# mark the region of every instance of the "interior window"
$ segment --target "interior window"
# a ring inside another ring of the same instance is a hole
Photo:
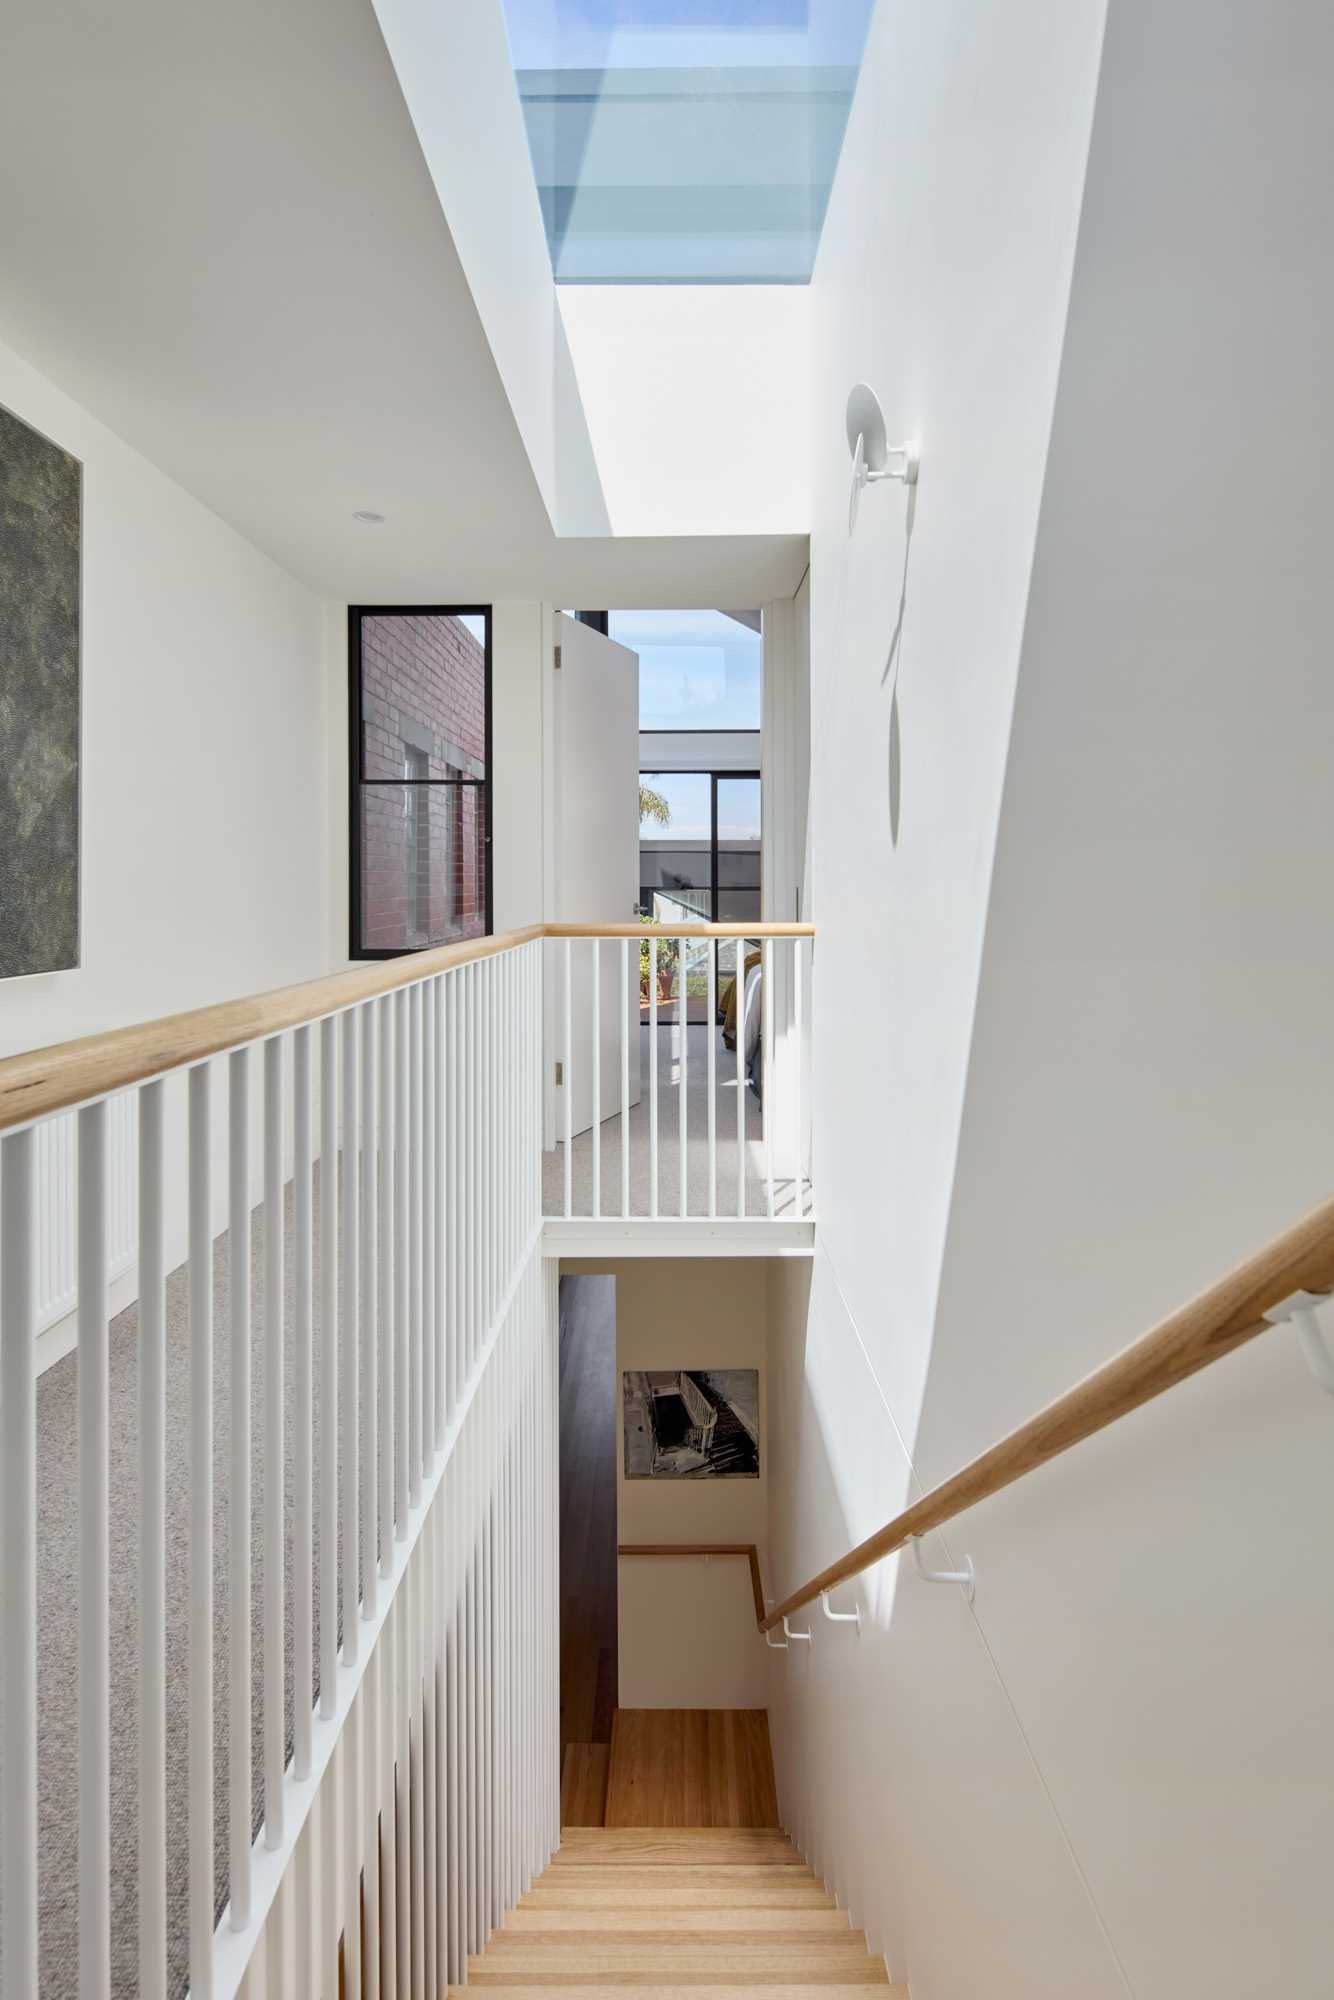
[[[360,608],[350,611],[349,645],[353,755],[351,777],[351,957],[378,958],[489,933],[491,926],[490,853],[490,613],[488,608]]]

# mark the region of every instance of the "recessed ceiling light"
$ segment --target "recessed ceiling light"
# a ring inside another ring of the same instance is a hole
[[[356,510],[352,516],[356,521],[366,524],[382,524],[385,518],[383,514],[372,510]]]

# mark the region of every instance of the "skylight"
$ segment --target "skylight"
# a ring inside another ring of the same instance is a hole
[[[504,0],[511,47],[555,277],[558,282],[808,283],[857,76],[873,0]]]

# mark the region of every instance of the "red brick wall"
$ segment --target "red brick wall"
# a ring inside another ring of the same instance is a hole
[[[485,786],[473,783],[404,784],[405,775],[439,780],[480,779],[485,775],[485,657],[483,644],[457,618],[426,614],[367,614],[361,620],[363,781],[361,788],[361,946],[370,949],[408,949],[481,934],[485,928]]]

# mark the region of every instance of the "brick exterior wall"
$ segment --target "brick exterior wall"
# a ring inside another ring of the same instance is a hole
[[[426,614],[368,614],[361,619],[362,784],[359,789],[361,820],[361,945],[363,949],[406,950],[482,934],[485,929],[485,783],[486,762],[485,653],[482,642],[456,617]],[[408,778],[435,782],[403,783]]]

